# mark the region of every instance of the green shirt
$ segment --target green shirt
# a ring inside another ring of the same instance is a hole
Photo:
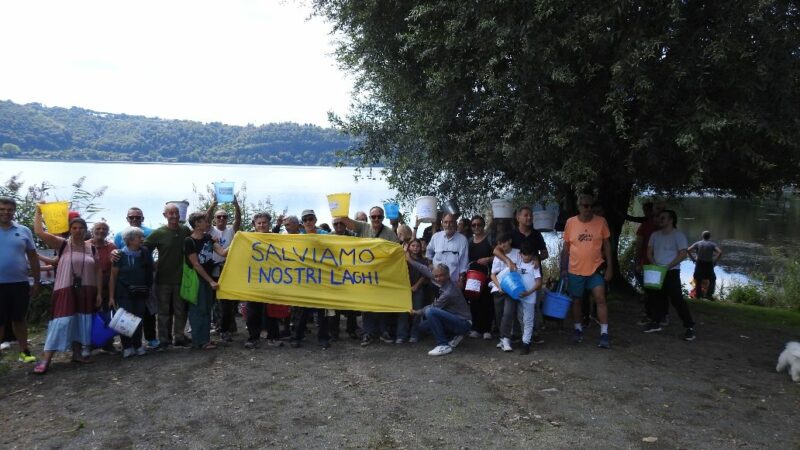
[[[184,241],[191,233],[188,227],[182,225],[174,231],[166,226],[163,226],[153,231],[145,240],[145,246],[152,250],[157,248],[158,252],[158,257],[155,280],[155,284],[163,284],[180,285],[182,277],[184,250]]]

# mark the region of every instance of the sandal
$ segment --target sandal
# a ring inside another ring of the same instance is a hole
[[[48,370],[49,366],[49,362],[41,361],[35,365],[32,371],[33,374],[41,375],[45,374]]]
[[[202,348],[200,349],[207,350],[217,349],[218,347],[215,343],[211,342],[209,342],[200,347]]]

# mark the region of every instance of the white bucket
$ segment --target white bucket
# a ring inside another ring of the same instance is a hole
[[[434,222],[437,217],[437,198],[432,196],[423,196],[416,199],[416,215],[421,221],[430,222]]]
[[[171,201],[166,204],[174,204],[179,209],[180,221],[185,222],[186,221],[189,204],[189,202],[184,200],[185,201]]]
[[[491,201],[492,210],[493,218],[498,219],[508,219],[513,218],[513,207],[511,202],[505,199],[496,199]]]
[[[550,210],[545,210],[541,211],[533,211],[533,228],[537,230],[545,231],[549,231],[554,229],[558,216],[557,212]]]
[[[121,334],[131,338],[142,319],[120,307],[113,315],[111,320],[109,323],[109,327]]]

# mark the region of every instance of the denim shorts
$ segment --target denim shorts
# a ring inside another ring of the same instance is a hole
[[[587,276],[576,275],[569,272],[568,277],[568,291],[570,296],[574,298],[579,298],[583,297],[585,291],[594,289],[595,287],[604,286],[604,277],[598,273]]]

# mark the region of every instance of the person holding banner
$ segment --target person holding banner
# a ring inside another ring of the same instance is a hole
[[[208,234],[210,224],[205,213],[196,212],[189,215],[188,222],[192,229],[192,233],[184,240],[184,247],[185,263],[194,269],[198,276],[199,286],[196,303],[190,304],[188,317],[192,330],[192,347],[207,350],[218,348],[210,339],[211,311],[214,299],[213,291],[218,289],[218,284],[211,276],[215,263],[212,257],[214,253],[223,256],[227,256],[227,251]]]
[[[339,339],[340,317],[343,314],[346,318],[346,332],[351,339],[358,339],[361,331],[358,327],[357,322],[358,312],[349,310],[337,310],[335,316],[329,318],[329,331],[331,336],[331,340],[335,341]],[[333,226],[333,234],[343,236],[354,236],[354,233],[348,230],[344,221],[340,218],[334,218],[332,222]]]
[[[229,248],[235,234],[239,231],[241,224],[241,210],[237,198],[233,195],[234,219],[232,226],[228,226],[228,212],[224,209],[217,209],[217,198],[212,193],[212,202],[207,212],[207,220],[214,225],[210,229],[210,235],[224,248]],[[227,342],[231,341],[230,334],[236,331],[235,313],[238,302],[234,301],[225,301],[219,302],[214,295],[212,314],[214,322],[222,340]],[[215,253],[211,255],[215,266],[210,274],[214,280],[218,282],[226,258]]]
[[[296,307],[298,314],[298,321],[289,345],[293,348],[297,348],[301,346],[301,342],[304,338],[308,320],[315,314],[318,325],[318,343],[324,349],[330,348],[329,322],[325,316],[325,309],[319,308],[314,308]],[[308,209],[302,212],[301,217],[303,228],[300,234],[328,234],[328,233],[316,227],[317,220],[314,210]]]
[[[248,338],[243,347],[249,349],[254,349],[260,346],[260,336],[265,320],[265,310],[266,304],[262,302],[247,301],[246,304],[246,325],[248,333]],[[280,347],[284,345],[280,340],[279,319],[266,315],[267,345],[273,347]],[[253,224],[255,233],[270,233],[271,221],[271,215],[267,212],[258,212],[253,217]]]
[[[345,217],[335,218],[345,222],[347,228],[353,231],[357,237],[378,238],[384,239],[393,242],[399,242],[397,235],[390,227],[386,227],[383,223],[385,217],[383,208],[374,205],[369,212],[369,223],[355,220]],[[388,335],[389,331],[394,332],[396,327],[396,318],[393,314],[387,320],[387,316],[381,313],[373,313],[365,312],[362,314],[363,326],[363,332],[361,346],[369,346],[373,341],[374,337],[379,335],[382,332],[381,336],[384,341],[393,343],[395,341]],[[393,322],[391,318],[395,319]]]
[[[427,266],[416,261],[407,253],[406,258],[410,266],[411,266],[439,287],[439,295],[432,304],[427,306],[420,310],[411,310],[411,314],[423,316],[423,319],[419,326],[420,332],[433,334],[437,342],[437,346],[427,353],[432,356],[440,356],[448,354],[461,342],[472,326],[470,309],[459,287],[451,279],[451,269],[443,264],[435,264],[432,272]]]

